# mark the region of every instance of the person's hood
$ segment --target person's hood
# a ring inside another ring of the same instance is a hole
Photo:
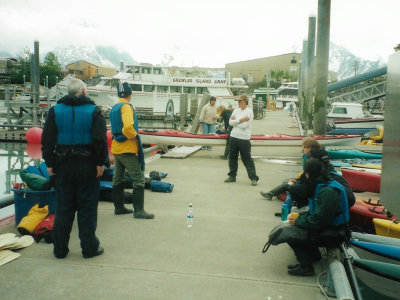
[[[88,104],[94,104],[95,106],[95,102],[86,96],[82,95],[81,94],[78,98],[74,95],[67,95],[58,100],[57,104],[63,104],[71,106],[76,106]]]

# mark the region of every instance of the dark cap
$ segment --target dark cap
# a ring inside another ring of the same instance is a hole
[[[119,97],[126,97],[132,94],[132,90],[130,86],[127,82],[125,82],[117,85],[118,98]]]

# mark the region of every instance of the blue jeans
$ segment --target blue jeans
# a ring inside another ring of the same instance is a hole
[[[216,124],[212,124],[202,123],[202,128],[203,134],[211,134],[215,133],[216,129]],[[209,146],[202,146],[202,149],[206,149],[206,148],[210,149],[213,147]]]

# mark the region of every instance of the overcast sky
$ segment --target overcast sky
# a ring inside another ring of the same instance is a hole
[[[134,59],[140,62],[159,63],[167,56],[173,56],[175,65],[210,67],[223,67],[226,63],[282,54],[296,51],[301,52],[302,40],[306,38],[308,30],[308,18],[312,13],[317,14],[318,8],[318,0],[191,0],[64,0],[0,0],[0,50],[11,52],[21,52],[24,47],[32,49],[34,40],[40,41],[40,51],[45,52],[58,47],[72,45],[81,46],[113,46],[122,51],[129,52]],[[382,58],[385,62],[394,51],[393,47],[400,42],[400,29],[399,22],[400,0],[331,0],[331,41],[343,46],[359,57],[366,59]]]

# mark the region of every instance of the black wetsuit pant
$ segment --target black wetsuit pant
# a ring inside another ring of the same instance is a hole
[[[238,156],[240,152],[241,159],[247,171],[248,176],[250,180],[254,180],[258,181],[259,177],[257,176],[254,162],[251,156],[251,145],[250,140],[245,140],[236,138],[231,136],[229,139],[230,152],[229,155],[229,166],[230,172],[229,170],[228,176],[232,177],[236,177],[238,168]]]
[[[309,241],[310,242],[305,241],[304,243],[288,243],[288,245],[292,248],[297,259],[300,264],[304,265],[309,265],[319,260],[321,257],[320,253],[317,246]]]
[[[75,161],[72,165],[66,166],[66,164],[57,167],[56,172],[55,191],[56,189],[56,213],[53,231],[54,254],[58,257],[64,257],[69,251],[68,245],[73,224],[76,212],[79,232],[80,243],[83,255],[91,255],[97,252],[100,243],[95,234],[97,223],[97,213],[99,194],[100,188],[99,181],[96,177],[96,168],[94,163],[81,162],[80,167],[76,165],[80,163]],[[74,165],[77,169],[71,170]]]

